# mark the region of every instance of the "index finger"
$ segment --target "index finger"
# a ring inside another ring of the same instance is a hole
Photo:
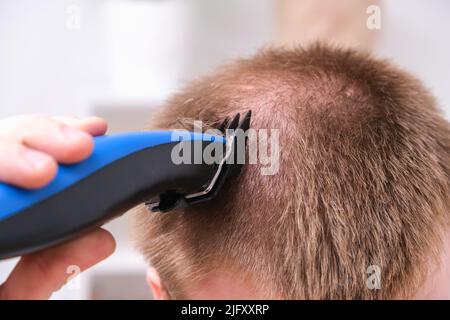
[[[52,118],[59,122],[69,126],[75,127],[84,131],[88,133],[93,136],[97,136],[105,134],[107,130],[108,126],[107,121],[102,118],[93,116],[85,118],[81,118],[73,116],[56,116]]]

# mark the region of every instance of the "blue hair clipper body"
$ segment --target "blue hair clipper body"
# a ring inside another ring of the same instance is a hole
[[[228,139],[224,137],[191,132],[180,136],[176,131],[148,131],[95,137],[93,154],[85,161],[72,165],[60,165],[57,176],[49,185],[37,190],[27,190],[0,183],[0,259],[27,254],[60,243],[94,227],[99,226],[141,203],[147,203],[151,211],[169,211],[174,208],[186,206],[213,198],[218,192],[227,176],[238,166],[225,164],[225,162],[208,164],[203,161],[196,163],[192,160],[185,163],[175,163],[172,158],[174,150],[182,143],[191,145],[198,143],[203,149],[212,144],[233,151],[235,138]],[[250,118],[249,112],[238,126],[248,126]],[[233,126],[237,127],[237,122],[235,117]],[[179,139],[174,141],[174,135]],[[224,155],[230,154],[225,150]]]

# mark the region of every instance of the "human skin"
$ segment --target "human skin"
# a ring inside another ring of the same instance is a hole
[[[58,163],[70,164],[81,161],[91,154],[93,147],[93,136],[102,135],[107,131],[107,122],[101,118],[91,117],[87,118],[65,117],[49,117],[38,115],[23,115],[0,120],[0,182],[6,183],[28,189],[33,189],[42,187],[49,183],[56,175]],[[22,256],[20,260],[6,281],[0,287],[0,299],[47,299],[64,285],[70,275],[66,271],[68,266],[76,265],[83,271],[103,260],[113,253],[115,248],[115,242],[111,234],[104,230],[99,228],[70,242],[35,253]]]
[[[189,281],[185,284],[188,289],[188,299],[197,299],[201,300],[208,299],[216,300],[231,299],[235,300],[262,299],[267,298],[267,293],[261,292],[258,288],[257,284],[248,279],[244,280],[240,279],[240,272],[230,272],[230,270],[213,270],[204,277],[201,281],[193,283],[189,283]],[[450,299],[450,231],[445,235],[444,246],[441,255],[441,262],[435,265],[422,285],[411,299],[426,300],[445,300]],[[160,300],[167,300],[172,298],[170,294],[167,290],[158,273],[154,268],[149,267],[147,273],[147,282],[152,292],[154,298]],[[271,298],[282,299],[282,296],[272,295]],[[404,297],[398,297],[398,299],[404,299]]]

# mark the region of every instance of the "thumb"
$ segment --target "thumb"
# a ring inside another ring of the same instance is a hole
[[[6,281],[0,288],[0,299],[47,299],[64,285],[71,274],[67,272],[69,266],[75,265],[82,271],[94,265],[103,260],[113,253],[115,248],[115,242],[111,234],[105,230],[98,229],[90,233],[74,240],[39,252],[28,255],[22,257],[9,277]]]

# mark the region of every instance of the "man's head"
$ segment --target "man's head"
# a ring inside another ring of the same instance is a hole
[[[139,249],[159,275],[165,295],[177,298],[293,298],[331,299],[412,297],[441,263],[450,211],[450,126],[437,110],[435,101],[417,80],[386,62],[373,59],[365,54],[317,45],[309,48],[286,51],[282,49],[265,50],[251,59],[239,60],[192,84],[171,98],[161,110],[153,115],[152,129],[184,128],[192,130],[192,120],[201,120],[210,127],[217,127],[225,117],[252,109],[252,129],[279,129],[280,164],[275,175],[261,175],[261,164],[245,165],[238,179],[229,180],[224,191],[215,201],[165,214],[149,213],[142,209],[136,214],[135,232]],[[152,274],[152,285],[158,288],[158,279]]]

